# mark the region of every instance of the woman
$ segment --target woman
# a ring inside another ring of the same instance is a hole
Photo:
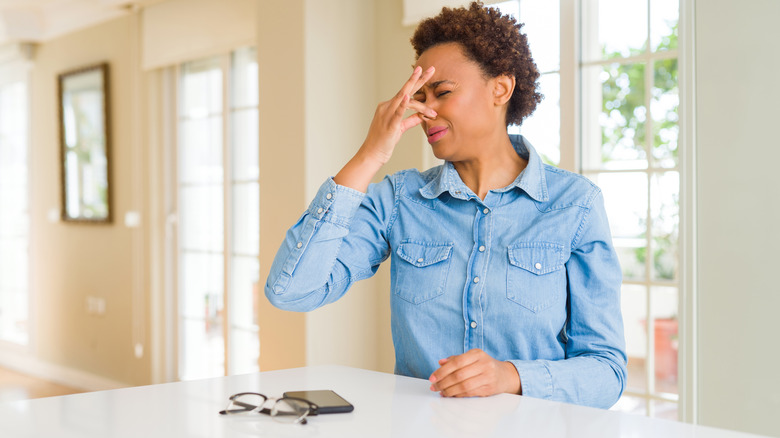
[[[439,16],[421,22],[411,41],[418,56],[413,73],[394,98],[378,106],[364,144],[335,177],[326,181],[300,220],[289,230],[272,266],[264,292],[275,307],[306,312],[339,299],[354,282],[373,275],[382,261],[391,258],[391,322],[398,374],[430,379],[431,389],[449,397],[486,396],[504,392],[607,408],[616,402],[624,389],[626,375],[623,330],[619,302],[621,272],[612,244],[600,189],[583,177],[543,164],[532,146],[521,136],[508,136],[507,124],[518,124],[534,110],[541,97],[536,91],[538,74],[519,24],[495,10],[473,2],[468,9],[444,9]],[[446,163],[422,173],[414,169],[398,172],[373,185],[369,182],[390,157],[402,134],[420,124],[435,155]]]

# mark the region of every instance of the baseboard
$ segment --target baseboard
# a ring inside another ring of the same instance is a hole
[[[46,362],[30,356],[28,353],[15,351],[3,348],[0,357],[0,367],[1,367],[33,377],[85,391],[95,391],[125,388],[133,385],[117,381],[80,370]]]

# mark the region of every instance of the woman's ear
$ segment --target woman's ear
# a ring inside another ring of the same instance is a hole
[[[503,74],[493,78],[493,84],[494,102],[496,106],[501,106],[507,103],[512,96],[515,85],[515,77]]]

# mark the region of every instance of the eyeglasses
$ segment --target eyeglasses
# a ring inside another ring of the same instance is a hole
[[[306,416],[313,416],[318,414],[318,406],[310,401],[303,399],[291,397],[283,397],[276,400],[270,409],[263,407],[270,398],[260,393],[245,392],[232,395],[229,399],[229,403],[226,409],[219,412],[220,415],[230,415],[256,413],[268,415],[278,422],[307,425]]]

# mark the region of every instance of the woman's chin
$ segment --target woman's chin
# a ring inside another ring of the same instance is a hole
[[[434,156],[438,159],[448,161],[450,157],[450,155],[446,149],[438,142],[431,145],[431,150]]]

